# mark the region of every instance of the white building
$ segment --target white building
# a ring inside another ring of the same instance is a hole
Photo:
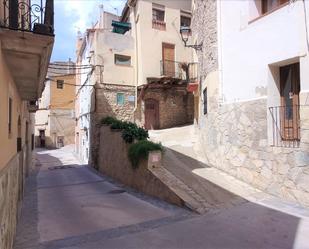
[[[202,79],[200,91],[195,94],[200,97],[200,106],[198,128],[204,149],[210,164],[223,170],[263,190],[290,200],[296,201],[305,205],[309,205],[309,129],[309,79],[308,30],[309,2],[300,0],[294,1],[282,0],[206,1],[194,0],[193,4],[194,8],[194,24],[193,33],[197,43],[203,42],[203,51],[196,54],[203,66],[201,73]],[[199,10],[204,7],[208,10],[203,13]]]

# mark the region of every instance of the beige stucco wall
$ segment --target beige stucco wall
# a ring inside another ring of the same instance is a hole
[[[50,108],[53,109],[74,109],[75,105],[75,86],[76,82],[75,75],[65,75],[67,76],[62,76],[52,77],[52,80],[50,86]],[[59,89],[58,90],[56,81],[58,80],[64,80],[64,82],[63,89]],[[70,85],[67,84],[72,84]]]
[[[1,42],[0,43],[0,127],[0,211],[0,225],[1,229],[0,234],[0,248],[12,249],[13,245],[14,237],[16,233],[16,225],[20,212],[21,204],[23,197],[23,193],[25,178],[29,173],[32,161],[31,138],[34,123],[28,111],[28,107],[26,102],[21,100],[19,93],[2,53]],[[12,119],[11,134],[8,133],[8,101],[9,97],[12,98]],[[21,137],[22,141],[22,147],[20,152],[17,152],[17,137]],[[20,115],[21,127],[20,133],[18,131],[18,118]],[[28,123],[28,135],[26,138],[26,123]]]
[[[66,75],[62,76],[52,77],[50,81],[47,82],[41,98],[39,102],[39,109],[35,115],[35,127],[36,145],[39,146],[39,140],[40,130],[45,130],[45,141],[46,147],[51,148],[57,147],[57,136],[64,136],[64,145],[74,144],[75,114],[74,116],[75,102],[75,97],[76,91],[75,86],[76,82],[75,75]],[[57,79],[64,80],[63,89],[58,89],[56,84]]]
[[[162,59],[162,43],[167,43],[175,45],[175,61],[180,62],[192,62],[192,54],[191,48],[185,48],[180,35],[180,16],[181,10],[190,11],[190,6],[184,1],[173,1],[173,4],[166,1],[153,1],[165,5],[165,14],[166,30],[163,31],[152,28],[152,2],[148,1],[138,1],[137,6],[137,11],[138,21],[136,25],[138,44],[138,84],[141,85],[147,83],[147,77],[161,77],[161,67],[160,62]]]
[[[131,85],[131,86],[135,85],[135,79],[134,68],[135,62],[134,41],[130,31],[124,35],[111,32],[107,30],[96,30],[94,37],[95,58],[93,63],[96,65],[102,65],[104,66],[101,70],[99,66],[96,69],[96,73],[101,73],[98,71],[102,70],[102,76],[97,77],[97,81],[112,84]],[[114,60],[115,54],[130,56],[131,58],[131,66],[116,65]]]
[[[21,134],[22,140],[23,146],[25,142],[26,124],[27,121],[29,125],[29,136],[31,136],[30,127],[30,118],[29,114],[27,110],[26,102],[22,102],[19,96],[16,86],[4,59],[1,48],[1,42],[0,45],[0,105],[0,139],[1,143],[0,148],[0,169],[4,167],[12,158],[17,152],[17,147],[16,143],[18,134],[18,115],[21,119]],[[13,103],[12,108],[12,132],[9,136],[8,131],[8,100],[11,96]],[[29,138],[28,136],[28,141],[32,141]]]

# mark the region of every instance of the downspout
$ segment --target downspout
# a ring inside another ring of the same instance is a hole
[[[218,4],[217,8],[220,9],[216,12],[219,14],[219,22],[217,26],[219,30],[218,35],[217,33],[218,39],[219,51],[219,61],[218,65],[219,75],[220,94],[219,105],[220,107],[223,103],[223,64],[222,40],[222,9],[221,0],[217,2]]]
[[[307,52],[309,52],[309,44],[308,29],[308,25],[307,20],[308,22],[307,15],[307,11],[306,4],[305,0],[303,0],[304,15],[305,23],[306,38]]]
[[[139,74],[139,70],[138,64],[139,66],[138,53],[138,40],[137,31],[137,27],[136,22],[137,24],[136,15],[136,8],[130,5],[129,0],[127,4],[131,11],[133,9],[134,24],[135,34],[135,80],[135,101],[134,108],[132,113],[134,116],[134,120],[135,122],[135,117],[134,113],[136,112],[138,103],[138,90]]]

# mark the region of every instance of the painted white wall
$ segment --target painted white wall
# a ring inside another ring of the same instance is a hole
[[[304,14],[303,1],[299,0],[253,21],[252,20],[257,17],[257,13],[254,0],[234,0],[224,1],[222,0],[218,2],[219,8],[218,18],[220,18],[218,27],[220,36],[219,43],[221,58],[220,70],[222,70],[222,88],[223,100],[227,103],[237,101],[248,100],[270,95],[274,95],[278,94],[275,84],[275,77],[270,72],[270,67],[278,67],[282,65],[286,65],[294,61],[300,61],[301,71],[301,91],[308,91],[309,87],[308,80],[309,76],[308,65],[308,52],[306,42],[305,21]],[[309,16],[309,2],[307,2],[307,16]],[[255,1],[259,4],[259,0]]]
[[[108,30],[97,30],[95,33],[95,64],[103,65],[103,82],[115,84],[130,85],[134,86],[135,84],[134,70],[135,60],[134,40],[130,31],[123,35],[121,34],[114,33]],[[116,65],[114,59],[116,54],[130,56],[131,58],[131,66],[124,66]]]
[[[91,81],[87,76],[87,74],[81,74],[80,78],[80,82],[77,82],[80,86],[77,91],[79,91],[78,97],[79,107],[79,123],[78,121],[79,127],[79,139],[80,139],[79,143],[80,147],[78,151],[79,153],[79,158],[83,163],[87,164],[89,159],[89,136],[87,136],[87,132],[89,135],[90,125],[91,99],[93,89],[92,85],[96,82]],[[91,51],[93,50],[92,35],[90,34],[89,38],[85,40],[86,45],[84,50],[82,54],[82,60],[81,65],[90,65],[89,57],[92,55]]]

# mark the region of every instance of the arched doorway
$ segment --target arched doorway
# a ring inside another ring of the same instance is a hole
[[[146,99],[145,102],[145,128],[149,130],[156,129],[158,129],[160,125],[159,124],[159,103],[157,100],[153,99]]]

